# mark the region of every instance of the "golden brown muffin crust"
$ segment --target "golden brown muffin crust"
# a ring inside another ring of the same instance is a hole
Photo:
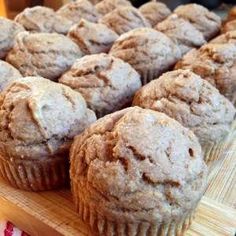
[[[176,69],[189,69],[199,75],[204,79],[205,79],[217,88],[218,88],[220,92],[228,98],[231,102],[235,103],[236,99],[236,45],[231,43],[224,44],[212,43],[208,43],[200,48],[199,50],[193,49],[182,58],[176,65]]]
[[[141,75],[143,84],[147,83],[144,78],[146,74],[150,73],[149,78],[151,80],[155,78],[162,73],[172,67],[175,63],[181,56],[180,49],[167,36],[162,33],[150,28],[139,28],[131,31],[120,36],[115,42],[110,51],[110,54],[123,60],[127,62],[137,70]]]
[[[100,16],[95,7],[90,1],[86,0],[76,0],[78,1],[73,1],[66,4],[60,8],[57,12],[57,14],[66,18],[76,24],[82,19],[84,19],[93,22],[97,22]]]
[[[150,27],[149,23],[139,11],[139,10],[131,6],[125,6],[123,7],[119,7],[107,14],[103,17],[100,19],[100,23],[102,23],[106,25],[113,30],[119,35],[120,35],[133,29],[137,28],[146,27]]]
[[[194,27],[191,23],[175,14],[172,14],[166,19],[161,22],[155,26],[155,29],[163,33],[173,40],[179,47],[181,51],[182,55],[183,55],[193,48],[202,46],[205,42],[206,42],[202,33]]]
[[[19,70],[23,76],[33,76],[31,75],[41,76],[53,80],[57,80],[60,75],[68,69],[74,62],[74,61],[82,56],[82,53],[78,46],[71,40],[67,37],[63,35],[54,33],[36,33],[32,34],[26,33],[22,33],[17,36],[15,44],[13,48],[9,53],[7,57],[7,61]]]
[[[203,33],[204,36],[207,41],[217,35],[217,34],[220,30],[221,24],[221,18],[217,15],[215,13],[211,12],[206,8],[200,5],[196,4],[187,4],[185,5],[181,5],[174,10],[174,14],[175,13],[179,16],[187,20],[196,27],[199,31]]]
[[[0,107],[0,155],[7,159],[13,158],[18,159],[42,160],[45,158],[68,151],[69,146],[74,136],[83,131],[86,126],[95,121],[95,116],[93,112],[87,108],[86,103],[81,95],[64,85],[55,83],[40,77],[25,77],[14,82],[1,94]]]
[[[46,7],[40,6],[35,6],[37,7],[27,8],[15,17],[15,21],[22,25],[27,31],[36,32],[40,32],[51,33],[55,32],[57,33],[66,34],[71,26],[72,26],[73,22],[64,17],[63,17],[55,13],[54,10]]]
[[[183,127],[177,122],[164,114],[149,110],[135,107],[123,110],[104,117],[91,126],[81,136],[77,136],[72,146],[70,157],[71,159],[71,166],[70,173],[73,184],[81,184],[80,193],[73,193],[82,196],[83,201],[89,203],[91,207],[108,220],[115,220],[121,223],[126,222],[132,223],[142,221],[157,224],[161,222],[168,222],[174,219],[178,220],[187,212],[191,211],[202,196],[206,183],[206,176],[207,170],[202,158],[201,148],[194,134],[189,130]]]
[[[59,82],[64,84],[81,93],[85,99],[88,105],[97,115],[99,117],[109,113],[113,112],[131,104],[134,94],[141,86],[140,75],[128,64],[119,59],[103,53],[83,57],[76,62],[69,71],[64,74],[59,80]]]
[[[152,27],[153,27],[158,23],[162,21],[168,16],[171,14],[171,10],[163,3],[161,2],[151,1],[142,5],[139,9],[143,16],[148,20]]]
[[[105,53],[109,51],[114,42],[118,37],[118,35],[112,30],[105,25],[103,24],[97,23],[93,23],[82,19],[79,23],[73,26],[70,30],[68,34],[68,37],[72,39],[80,48],[85,54],[93,54],[100,53],[104,52]]]
[[[133,105],[162,112],[179,121],[184,126],[191,129],[196,135],[198,137],[201,144],[205,144],[207,142],[218,142],[222,140],[230,130],[232,121],[234,120],[235,112],[235,108],[225,97],[221,95],[217,89],[199,76],[188,70],[175,70],[177,71],[167,72],[157,79],[152,81],[148,84],[140,89],[136,94],[133,103]]]
[[[14,44],[16,35],[19,33],[24,31],[24,28],[19,24],[6,18],[0,17],[0,29],[1,27],[0,34],[0,59],[5,58],[5,57],[9,51],[10,51]]]

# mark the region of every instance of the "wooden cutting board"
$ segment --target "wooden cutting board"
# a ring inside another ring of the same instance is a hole
[[[11,221],[19,227],[33,236],[55,236],[59,235],[74,236],[94,235],[88,228],[79,218],[75,212],[73,207],[72,198],[69,190],[65,190],[40,193],[31,193],[17,190],[10,187],[5,183],[0,180],[0,219],[4,218]],[[209,186],[197,209],[195,220],[186,234],[189,236],[234,236],[236,232],[236,122],[231,132],[224,142],[212,151],[211,154],[221,158],[213,167],[209,179]]]

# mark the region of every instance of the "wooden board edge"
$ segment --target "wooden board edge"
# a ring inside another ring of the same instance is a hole
[[[1,197],[0,198],[0,219],[3,220],[3,219],[7,220],[11,222],[19,228],[23,230],[30,235],[35,236],[49,235],[52,236],[62,236],[64,235],[60,233],[51,227],[41,221],[37,219],[32,215],[26,212],[19,207],[14,204],[11,203],[7,200]]]

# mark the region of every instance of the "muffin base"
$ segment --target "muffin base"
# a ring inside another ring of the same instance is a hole
[[[208,166],[210,166],[216,159],[217,161],[216,155],[213,155],[213,153],[216,147],[217,147],[217,143],[207,143],[209,144],[202,145],[202,149],[204,154],[204,160],[207,165]]]
[[[17,162],[5,160],[1,155],[0,158],[0,177],[6,181],[11,185],[16,188],[28,191],[45,191],[58,188],[64,186],[68,181],[68,162],[67,158],[60,156],[41,161],[27,160],[17,160]]]
[[[159,223],[155,224],[147,222],[127,222],[123,223],[118,220],[110,220],[98,213],[90,203],[85,203],[82,196],[80,196],[80,185],[72,182],[72,189],[73,197],[77,212],[82,220],[89,225],[94,235],[111,236],[109,235],[118,236],[175,236],[179,236],[183,235],[186,230],[188,229],[191,224],[194,217],[194,210],[188,214],[184,216],[181,220],[177,222],[173,221],[166,223]],[[94,232],[98,232],[97,234]]]

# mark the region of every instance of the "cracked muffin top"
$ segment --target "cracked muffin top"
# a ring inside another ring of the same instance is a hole
[[[156,25],[155,29],[163,33],[173,40],[179,47],[181,51],[182,55],[183,55],[193,48],[202,46],[205,42],[206,42],[202,33],[194,27],[191,23],[175,14],[172,14],[166,19],[160,23]]]
[[[163,3],[161,2],[151,1],[142,5],[139,9],[139,10],[142,14],[149,22],[152,27],[153,27],[158,23],[162,21],[168,16],[171,14],[171,10]]]
[[[202,195],[206,185],[206,178],[207,170],[202,155],[201,148],[195,135],[190,130],[185,128],[176,121],[161,113],[147,109],[143,109],[136,107],[119,111],[100,119],[91,126],[81,135],[76,137],[71,149],[70,157],[71,161],[70,175],[74,185],[78,182],[83,186],[82,191],[84,201],[88,202],[109,219],[119,219],[121,223],[131,219],[135,221],[168,222],[174,218],[178,219],[195,207]]]
[[[80,48],[83,52],[85,54],[95,54],[104,52],[105,53],[109,51],[114,42],[118,37],[118,36],[113,30],[109,29],[106,25],[98,23],[93,23],[82,19],[78,24],[73,26],[70,30],[68,34],[68,37],[74,41]]]
[[[118,34],[120,35],[133,29],[137,28],[146,27],[150,27],[149,23],[145,18],[139,11],[139,10],[131,6],[126,6],[124,7],[119,7],[116,9],[107,14],[100,19],[100,23],[102,23],[106,25]]]
[[[14,44],[15,38],[18,33],[24,31],[24,28],[19,24],[11,20],[7,19],[3,17],[0,17],[0,55],[0,59],[5,57],[9,51],[10,51]]]
[[[167,72],[157,79],[152,81],[137,92],[133,101],[133,105],[162,112],[175,119],[181,123],[184,126],[191,129],[198,138],[201,144],[205,144],[207,142],[215,142],[219,141],[229,132],[231,124],[234,119],[235,113],[235,109],[233,105],[230,101],[220,94],[218,90],[205,80],[204,80],[199,76],[189,70],[177,70],[175,71]]]
[[[140,75],[128,64],[117,58],[102,53],[83,57],[75,62],[71,69],[64,74],[59,80],[59,82],[64,84],[81,93],[85,99],[90,109],[91,109],[100,117],[120,109],[131,103],[135,92],[141,87]]]
[[[222,32],[225,33],[225,32],[234,31],[236,30],[236,18],[235,20],[227,22],[222,28]]]
[[[211,12],[206,8],[200,5],[196,4],[185,4],[187,5],[182,5],[176,8],[174,11],[177,15],[187,20],[196,27],[199,31],[203,33],[204,36],[207,41],[215,36],[220,31],[221,23],[221,18],[217,15],[215,13]]]
[[[138,28],[130,31],[120,36],[115,42],[110,50],[110,54],[123,60],[127,62],[137,70],[141,75],[143,84],[147,83],[147,76],[149,81],[153,79],[170,68],[181,57],[180,49],[167,36],[162,33],[150,28]]]
[[[0,99],[0,151],[7,158],[12,157],[16,159],[34,159],[43,158],[59,154],[67,151],[72,141],[73,137],[83,131],[88,125],[96,120],[95,114],[91,110],[87,109],[86,102],[79,93],[64,85],[55,83],[46,79],[39,77],[26,77],[12,83],[7,89],[2,92]]]
[[[25,33],[21,33],[16,37],[16,41],[14,46],[7,56],[7,61],[19,70],[23,76],[39,75],[48,79],[55,80],[73,64],[75,60],[82,56],[82,53],[77,45],[71,40],[67,37],[63,35],[54,33],[38,33],[30,34],[26,32]]]
[[[22,77],[22,76],[18,70],[8,63],[4,61],[0,60],[0,92],[13,81],[17,79]]]
[[[103,0],[97,4],[95,5],[96,9],[101,15],[105,15],[114,10],[118,7],[123,6],[131,6],[133,5],[129,2],[131,1],[125,0]]]
[[[199,75],[204,79],[205,79],[217,88],[218,88],[220,92],[228,98],[231,102],[236,103],[236,45],[231,43],[223,44],[212,43],[208,43],[200,48],[199,50],[193,49],[182,58],[176,65],[176,69],[189,69]]]
[[[99,14],[93,4],[87,0],[78,0],[66,4],[60,8],[57,12],[57,14],[62,16],[73,22],[75,24],[77,24],[82,18],[87,20],[91,22],[97,22],[99,18]]]
[[[53,9],[41,6],[35,6],[37,7],[27,8],[15,17],[15,21],[22,25],[27,31],[38,32],[52,33],[54,32],[64,34],[66,34],[73,23],[69,20],[68,19],[57,14],[56,13]]]

